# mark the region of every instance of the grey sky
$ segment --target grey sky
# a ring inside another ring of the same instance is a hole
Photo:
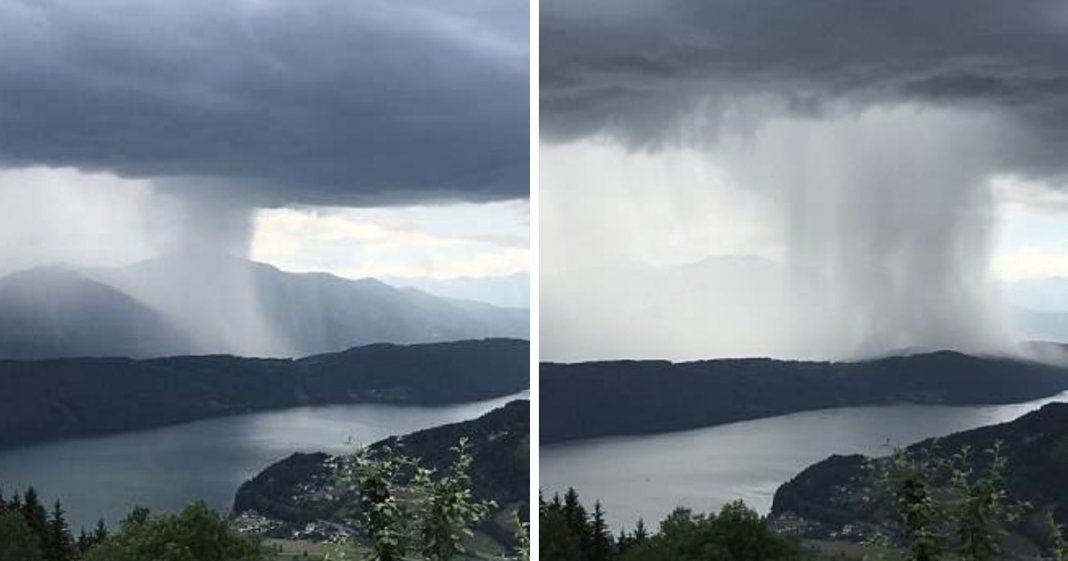
[[[548,0],[542,3],[541,93],[543,138],[560,140],[607,133],[635,147],[714,136],[714,131],[769,112],[768,105],[797,114],[817,117],[824,112],[911,101],[938,106],[969,107],[996,112],[1017,130],[1000,145],[1002,164],[1030,173],[1059,174],[1065,171],[1063,155],[1068,145],[1068,4],[1057,0],[1036,0],[1023,5],[995,0],[955,0],[909,3],[838,0],[791,1],[787,0],[625,0],[621,2]],[[737,104],[739,99],[760,99],[760,105],[748,112]]]
[[[169,178],[168,186],[238,199],[239,205],[263,207],[290,204],[359,206],[526,198],[528,191],[528,6],[522,0],[419,0],[411,2],[320,0],[289,2],[277,0],[155,0],[43,1],[1,0],[0,11],[0,166],[68,166],[141,178]]]
[[[6,217],[0,224],[0,273],[52,263],[92,266],[123,264],[183,249],[222,251],[270,262],[289,270],[321,270],[347,276],[491,276],[526,270],[529,184],[529,4],[524,0],[222,0],[0,0],[0,197]]]
[[[1023,4],[988,0],[889,2],[845,0],[546,0],[541,3],[541,223],[543,356],[552,359],[734,356],[739,354],[826,358],[869,356],[916,347],[1004,352],[1019,340],[1011,314],[996,294],[996,281],[1067,272],[1068,230],[1036,219],[1035,201],[1063,202],[1068,178],[1068,2],[1040,0]],[[766,256],[780,265],[766,282],[722,280],[751,277],[727,271],[736,261],[710,261],[701,267],[683,266],[709,256]]]

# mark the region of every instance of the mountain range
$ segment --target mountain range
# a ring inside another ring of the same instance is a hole
[[[528,273],[520,272],[507,275],[486,277],[456,277],[443,279],[402,277],[387,277],[380,279],[394,286],[415,288],[440,297],[482,301],[499,307],[530,308],[530,277]]]
[[[137,358],[193,354],[226,353],[248,356],[290,357],[337,351],[353,346],[382,342],[404,344],[492,337],[527,338],[529,331],[527,310],[496,307],[482,302],[438,297],[414,288],[398,288],[373,279],[350,280],[324,273],[300,274],[284,272],[272,266],[223,255],[179,253],[118,268],[81,269],[48,267],[19,272],[0,278],[0,357],[27,359],[82,356],[127,356]]]
[[[659,266],[637,263],[595,269],[547,274],[541,276],[541,358],[556,362],[623,359],[636,357],[687,360],[716,357],[769,356],[800,359],[854,359],[872,355],[859,330],[842,328],[862,316],[846,317],[826,311],[837,301],[822,284],[805,285],[794,271],[780,262],[756,256],[714,256],[690,263]],[[1005,304],[991,311],[1019,341],[1035,340],[1068,342],[1068,278],[1053,277],[1014,282],[990,283],[991,296]],[[874,352],[886,352],[916,344],[880,340]]]

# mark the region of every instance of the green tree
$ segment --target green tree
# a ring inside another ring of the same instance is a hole
[[[530,544],[529,525],[521,519],[519,510],[512,511],[513,522],[516,527],[516,540],[518,544],[516,552],[519,561],[530,561]]]
[[[1000,540],[1009,525],[1016,521],[1027,505],[1009,503],[1004,489],[1007,464],[1003,444],[999,442],[985,452],[986,462],[976,462],[967,446],[947,457],[940,455],[936,443],[924,449],[911,452],[895,447],[880,478],[888,489],[906,547],[905,558],[910,561],[935,561],[950,553],[954,559],[965,561],[985,561],[997,559],[1000,553]]]
[[[1064,539],[1063,529],[1055,520],[1052,512],[1048,511],[1045,514],[1045,522],[1049,533],[1050,547],[1054,561],[1068,561],[1068,542]]]
[[[600,502],[596,501],[592,517],[590,523],[589,532],[591,536],[589,557],[590,561],[610,561],[613,557],[613,548],[612,537],[605,522],[604,513]]]
[[[91,541],[94,543],[100,543],[106,540],[109,536],[109,531],[104,519],[99,519],[95,528],[91,536]]]
[[[473,536],[472,530],[496,504],[492,501],[477,501],[472,498],[470,473],[473,460],[468,439],[462,437],[457,446],[450,449],[457,455],[449,471],[436,478],[434,470],[418,466],[412,482],[414,490],[416,517],[416,530],[423,558],[429,561],[446,561],[463,552],[463,538]]]
[[[1007,464],[1003,445],[999,440],[991,449],[984,451],[989,458],[986,469],[978,473],[973,472],[970,449],[965,447],[952,457],[948,467],[951,479],[949,508],[950,520],[953,525],[960,558],[964,561],[987,561],[997,558],[1000,553],[1000,538],[1006,534],[1005,528],[1017,519],[1023,506],[1008,504],[1004,488]]]
[[[582,554],[581,543],[578,537],[573,533],[563,510],[563,506],[558,495],[555,495],[551,502],[539,504],[539,559],[543,561],[582,561]]]
[[[47,529],[48,525],[47,516],[47,511],[41,503],[39,496],[32,486],[27,488],[22,497],[21,505],[19,508],[28,524],[35,535],[42,539],[47,535]]]
[[[905,559],[909,561],[934,561],[940,558],[942,551],[941,545],[942,539],[938,532],[937,523],[940,517],[933,494],[933,482],[936,463],[929,457],[916,460],[909,457],[904,449],[896,448],[892,451],[889,467],[883,476],[884,482],[889,485],[894,507],[907,547]]]
[[[43,561],[39,538],[33,532],[23,515],[18,511],[7,509],[0,516],[0,561]]]
[[[637,547],[626,557],[627,561],[644,559],[692,561],[711,559],[722,559],[734,561],[783,561],[800,559],[800,551],[795,543],[776,534],[762,517],[739,501],[725,505],[717,515],[695,515],[688,509],[677,509],[661,523],[660,532],[647,540],[644,545]]]
[[[792,559],[800,557],[795,544],[777,534],[771,529],[766,520],[739,500],[724,505],[716,517],[710,520],[711,532],[729,553],[728,559],[739,561],[754,561],[766,559]]]
[[[83,528],[82,528],[79,533],[74,545],[79,555],[84,554],[93,544],[91,535]]]
[[[447,561],[463,551],[463,540],[473,534],[472,530],[487,514],[494,505],[492,501],[476,501],[471,492],[470,472],[473,460],[467,438],[462,438],[452,450],[456,455],[452,465],[442,473],[420,466],[418,460],[405,456],[395,449],[387,448],[375,451],[365,448],[348,457],[335,459],[333,463],[336,476],[335,490],[345,495],[354,494],[357,498],[357,521],[366,534],[371,548],[370,558],[375,561],[402,561],[410,551],[417,551],[421,558],[431,561]],[[342,539],[328,558],[335,561],[359,557],[357,544],[352,539]]]
[[[48,521],[47,533],[45,537],[45,561],[68,561],[74,557],[75,551],[69,528],[64,516],[64,512],[58,499],[54,504],[50,519]]]
[[[336,479],[335,490],[344,494],[355,494],[357,498],[357,520],[371,542],[371,559],[375,561],[401,561],[407,553],[410,530],[408,526],[409,518],[403,515],[399,496],[402,472],[413,465],[411,460],[389,446],[376,455],[368,448],[362,448],[350,457],[336,458],[333,463]],[[342,540],[337,551],[333,553],[331,559],[349,559],[355,557],[355,544],[348,540]]]
[[[227,520],[212,510],[205,503],[199,502],[187,506],[177,513],[157,515],[151,515],[146,509],[140,508],[134,510],[121,525],[119,531],[99,544],[92,546],[84,557],[84,561],[264,561],[257,543],[233,530]]]
[[[641,544],[645,542],[648,537],[648,535],[643,518],[639,517],[633,534],[633,538],[636,544]]]
[[[630,561],[795,561],[802,558],[798,544],[777,534],[762,517],[739,501],[725,505],[717,515],[696,514],[688,508],[678,507],[660,523],[658,532],[651,536],[640,521],[632,537],[621,531],[619,542],[614,542],[604,523],[604,511],[596,502],[592,517],[587,518],[575,491],[570,489],[562,502],[557,495],[549,502],[540,501],[540,555],[546,561],[591,561],[590,553]],[[582,514],[583,532],[597,542],[600,535],[604,540],[600,548],[587,549],[572,527],[580,520],[578,514]]]
[[[591,534],[587,512],[581,503],[577,491],[573,488],[569,488],[565,494],[563,499],[562,514],[571,534],[577,539],[580,545],[581,558],[586,561],[590,561],[592,546]]]

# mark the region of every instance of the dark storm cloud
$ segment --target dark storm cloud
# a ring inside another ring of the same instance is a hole
[[[818,115],[831,103],[859,108],[879,103],[916,102],[976,107],[1001,112],[1012,122],[1060,146],[1046,155],[1059,159],[1068,144],[1068,5],[1060,0],[1036,0],[1023,3],[994,0],[943,0],[936,2],[884,2],[860,0],[631,0],[622,2],[546,0],[541,3],[542,126],[549,138],[562,139],[607,133],[635,145],[647,145],[666,140],[699,111],[715,126],[729,104],[739,98],[764,96],[797,113]],[[1029,164],[1051,163],[1032,153]]]
[[[325,0],[140,1],[136,0],[0,0],[0,166],[74,166],[134,177],[162,178],[173,188],[217,192],[257,207],[281,204],[375,205],[454,200],[493,200],[528,196],[528,6],[522,0],[419,0],[410,2]]]

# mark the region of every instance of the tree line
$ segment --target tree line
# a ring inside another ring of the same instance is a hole
[[[0,561],[74,561],[82,558],[91,547],[107,539],[109,532],[102,519],[91,533],[83,528],[76,538],[72,533],[61,503],[57,500],[49,511],[42,503],[37,491],[31,486],[21,494],[17,492],[8,500],[0,490]]]
[[[144,507],[136,507],[121,523],[116,531],[111,531],[101,519],[92,531],[81,530],[77,536],[73,536],[60,501],[56,501],[50,511],[45,509],[36,490],[32,486],[21,494],[16,493],[9,501],[0,494],[0,561],[264,561],[259,547],[254,539],[240,534],[230,526],[229,521],[201,502],[190,504],[177,513],[154,514]]]
[[[716,514],[696,514],[692,510],[680,507],[667,516],[652,533],[640,518],[633,531],[614,535],[607,526],[604,512],[599,502],[595,502],[593,510],[589,511],[582,505],[577,492],[569,488],[562,498],[557,494],[547,501],[539,500],[540,537],[539,546],[540,559],[545,561],[701,561],[720,559],[735,561],[791,561],[802,559],[802,550],[797,540],[779,535],[771,528],[766,519],[739,501],[727,504]]]

